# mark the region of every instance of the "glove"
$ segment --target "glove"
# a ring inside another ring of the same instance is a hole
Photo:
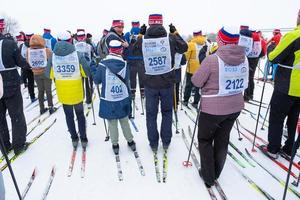
[[[143,35],[145,35],[147,27],[145,24],[143,24],[140,29],[140,32],[139,33]]]
[[[175,26],[171,23],[169,26],[169,29],[170,33],[174,33],[176,30]]]

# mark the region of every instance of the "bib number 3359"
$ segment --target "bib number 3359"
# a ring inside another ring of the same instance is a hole
[[[75,72],[75,66],[73,65],[58,65],[57,68],[57,72],[60,73],[66,73],[64,72],[70,73],[71,71],[71,73]]]
[[[243,88],[243,85],[244,79],[235,79],[233,80],[226,80],[226,90],[235,90]]]

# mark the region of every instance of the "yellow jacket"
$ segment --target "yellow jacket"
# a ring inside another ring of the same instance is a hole
[[[189,43],[188,41],[188,50],[185,54],[187,61],[187,67],[186,69],[187,73],[193,74],[197,71],[200,66],[200,65],[198,57],[199,52],[201,48],[199,48],[200,46],[205,44],[206,38],[203,36],[195,36],[197,37],[193,37]]]

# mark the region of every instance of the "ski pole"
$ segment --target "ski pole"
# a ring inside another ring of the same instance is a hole
[[[176,130],[176,134],[179,134],[178,127],[178,123],[177,108],[177,103],[176,88],[176,82],[174,85],[174,91],[173,89],[174,93],[173,97],[175,98],[173,98],[174,102],[174,108],[175,122]]]
[[[291,170],[293,162],[297,149],[297,148],[299,141],[299,135],[297,138],[298,133],[297,135],[297,129],[294,137],[294,140],[292,150],[291,157],[289,165],[288,172],[287,176],[284,190],[283,199],[284,200],[286,199],[286,195],[289,182],[290,174],[291,174]],[[298,184],[299,182],[299,175],[298,177]]]
[[[270,108],[270,103],[267,108],[266,114],[265,115],[264,120],[262,124],[261,130],[264,130],[264,126],[266,119],[268,113]]]
[[[93,103],[92,86],[91,79],[88,78],[88,83],[90,86],[89,90],[90,90],[91,103],[93,116],[93,121],[94,119],[93,125],[96,125],[95,116],[94,108]]]
[[[103,118],[104,125],[106,134],[105,141],[108,141],[110,137],[109,136],[109,135],[106,123],[105,119]],[[96,87],[97,88],[97,92],[100,100],[101,97],[101,95],[98,84]]]
[[[240,132],[237,120],[236,119],[236,124],[239,138],[238,138],[240,142],[242,139],[243,139],[240,134]]]
[[[144,103],[143,99],[144,99],[142,96],[142,94],[140,94],[141,98],[141,105],[142,111],[141,115],[144,115]]]
[[[189,167],[187,166],[191,166],[190,161],[189,162],[190,158],[193,144],[196,131],[196,129],[198,122],[200,114],[200,102],[198,106],[198,111],[197,116],[195,122],[193,133],[193,134],[189,150],[187,161],[184,162],[184,166]]]
[[[16,191],[18,196],[20,200],[22,200],[22,198],[17,182],[15,178],[14,173],[11,166],[10,161],[7,154],[3,141],[2,135],[0,133],[0,148],[5,159],[11,175]]]
[[[256,138],[257,134],[258,124],[261,110],[263,97],[264,96],[264,92],[266,83],[266,78],[264,77],[263,87],[260,101],[258,113],[256,123],[255,131],[252,147],[252,152],[256,152],[256,150],[254,148]],[[268,65],[268,61],[266,64]]]

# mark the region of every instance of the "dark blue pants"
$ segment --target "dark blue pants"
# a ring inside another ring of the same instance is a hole
[[[146,117],[147,133],[151,148],[157,148],[159,140],[159,134],[157,126],[157,120],[158,110],[159,100],[161,103],[161,110],[162,118],[160,134],[163,146],[167,146],[170,144],[172,136],[172,117],[173,95],[173,86],[169,88],[159,89],[154,89],[146,87],[145,86],[146,108]]]
[[[188,102],[191,95],[192,90],[194,87],[195,91],[193,104],[198,104],[200,99],[199,88],[194,86],[191,80],[191,78],[193,75],[194,74],[186,73],[186,80],[184,92],[184,97],[183,101]]]
[[[78,122],[78,127],[81,139],[85,139],[87,137],[86,134],[86,122],[84,114],[83,104],[81,101],[81,103],[74,105],[65,105],[64,103],[63,108],[65,113],[67,126],[68,126],[68,129],[71,135],[71,138],[74,139],[78,138],[77,132],[75,127],[74,114],[73,108],[75,111]]]
[[[280,149],[283,130],[284,120],[287,116],[288,138],[285,142],[284,148],[286,152],[291,152],[294,140],[296,129],[300,108],[300,97],[293,97],[283,93],[274,90],[271,100],[270,105],[271,105],[270,110],[269,122],[268,137],[269,144],[268,145],[268,150],[273,153],[277,153]]]

